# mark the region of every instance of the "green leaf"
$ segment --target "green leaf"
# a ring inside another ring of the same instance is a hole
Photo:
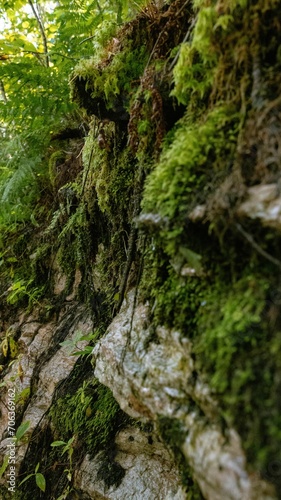
[[[44,492],[45,492],[46,486],[46,481],[44,475],[40,473],[36,473],[35,478],[36,476],[36,483],[39,488]]]
[[[33,476],[34,476],[34,473],[27,475],[19,485],[20,486]]]
[[[72,451],[70,450],[72,450],[71,446],[74,440],[74,435],[72,438],[71,437],[62,451],[62,455],[66,452],[68,451],[69,453],[70,458],[72,454]]]
[[[93,350],[93,346],[86,346],[85,348],[79,351],[72,352],[71,355],[74,356],[79,356],[84,355],[91,354]]]
[[[19,440],[22,438],[29,428],[30,426],[30,421],[25,421],[27,422],[22,423],[17,430],[16,435],[16,439]]]
[[[9,462],[9,457],[7,454],[4,458],[4,460],[0,469],[0,478],[2,477],[6,470]]]
[[[51,443],[51,447],[56,447],[66,445],[67,443],[63,441],[55,441]]]
[[[4,50],[11,52],[18,53],[19,49],[24,51],[37,52],[36,48],[32,43],[28,41],[23,38],[18,37],[18,38],[12,41],[8,41],[5,43],[1,44],[1,48]]]
[[[202,263],[201,265],[202,256],[185,247],[181,246],[180,245],[179,251],[180,253],[195,270],[197,272],[201,272],[202,270]]]

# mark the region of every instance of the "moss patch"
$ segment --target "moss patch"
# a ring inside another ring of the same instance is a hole
[[[70,439],[73,435],[77,435],[79,438],[87,447],[88,452],[93,455],[101,449],[105,448],[112,439],[116,432],[117,422],[120,422],[122,413],[110,390],[100,384],[96,380],[88,383],[84,383],[77,391],[74,395],[68,395],[64,398],[59,400],[52,406],[51,415],[53,424],[61,439],[66,440]]]

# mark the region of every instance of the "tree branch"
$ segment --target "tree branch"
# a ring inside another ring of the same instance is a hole
[[[48,49],[47,40],[43,25],[39,15],[34,6],[32,0],[28,0],[30,6],[37,21],[41,34],[44,48],[44,52],[46,61],[46,66],[49,67],[49,62]]]
[[[6,103],[7,103],[7,99],[5,91],[4,85],[2,80],[0,80],[0,91],[2,98],[2,100]]]
[[[244,230],[242,226],[238,223],[234,224],[238,230],[257,252],[269,261],[280,268],[281,268],[281,262],[277,259],[269,254],[269,253],[262,249],[254,239],[251,234],[250,234]]]
[[[57,55],[63,58],[65,58],[74,61],[79,61],[79,59],[78,57],[74,58],[75,57],[68,56],[59,52],[55,52],[51,51],[51,55]],[[37,52],[29,50],[22,50],[23,53],[31,54],[38,58],[39,57],[41,61],[40,55],[44,56],[45,54],[46,53],[42,52],[37,51]]]

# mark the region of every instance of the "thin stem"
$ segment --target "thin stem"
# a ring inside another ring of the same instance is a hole
[[[253,239],[252,235],[245,231],[242,226],[238,223],[234,224],[238,230],[251,245],[258,253],[278,267],[281,268],[281,262],[277,259],[272,256],[267,252],[260,247],[257,242]]]
[[[49,67],[49,62],[48,49],[47,40],[43,25],[39,15],[34,6],[32,0],[28,0],[34,15],[37,21],[41,34],[44,48],[44,52],[46,61],[46,66]]]
[[[2,99],[6,104],[7,102],[7,97],[5,91],[4,85],[2,80],[0,80],[0,91],[2,98]]]

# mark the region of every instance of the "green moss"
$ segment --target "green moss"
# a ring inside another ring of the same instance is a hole
[[[17,492],[13,493],[8,491],[7,488],[4,487],[6,486],[0,485],[0,494],[2,499],[5,500],[26,500],[26,497],[25,497]]]
[[[216,391],[224,393],[232,388],[237,394],[242,388],[252,377],[250,366],[244,371],[234,368],[234,361],[242,356],[245,352],[255,348],[261,340],[262,333],[260,327],[261,315],[265,305],[265,298],[269,284],[263,277],[259,278],[255,275],[245,273],[245,276],[234,283],[225,284],[223,288],[220,280],[213,286],[209,286],[204,296],[198,315],[198,337],[194,339],[194,351],[199,355],[200,363],[205,370],[210,371],[209,381]]]
[[[189,104],[191,98],[195,99],[193,94],[197,94],[199,99],[203,99],[210,90],[213,80],[213,72],[206,69],[206,64],[204,64],[197,50],[193,47],[186,43],[181,45],[178,62],[177,63],[174,70],[174,81],[175,85],[171,95],[175,96],[181,104]]]
[[[81,300],[88,302],[89,296],[89,287],[93,284],[88,282],[91,278],[92,265],[91,265],[95,250],[94,235],[92,235],[92,224],[87,205],[83,199],[80,203],[76,200],[76,206],[69,205],[68,211],[68,200],[66,200],[66,205],[61,205],[58,211],[54,213],[53,219],[50,224],[46,232],[53,242],[52,251],[56,254],[56,258],[61,270],[64,272],[67,278],[67,282],[62,294],[64,296],[71,292],[76,270],[80,269],[82,278],[78,290]],[[87,260],[87,269],[84,265]]]
[[[89,286],[91,303],[102,310],[103,326],[107,325],[113,316],[118,288],[127,259],[128,239],[142,185],[140,172],[148,173],[142,209],[160,216],[160,223],[149,229],[142,250],[139,237],[138,253],[144,252],[144,266],[139,297],[150,302],[152,309],[152,336],[155,325],[165,324],[188,336],[193,343],[196,367],[212,388],[224,419],[240,433],[250,463],[263,471],[272,458],[280,456],[280,393],[281,365],[280,304],[269,300],[271,290],[278,289],[277,271],[248,244],[242,243],[235,224],[236,193],[231,188],[221,193],[220,188],[233,172],[238,173],[257,160],[252,152],[259,148],[263,131],[252,126],[254,138],[250,144],[243,128],[251,112],[254,121],[261,109],[270,124],[270,135],[275,125],[275,112],[270,104],[280,93],[280,37],[278,27],[279,3],[274,1],[227,0],[222,2],[198,0],[193,3],[198,11],[195,18],[186,1],[171,2],[174,16],[148,10],[116,33],[115,27],[102,26],[93,42],[96,53],[93,58],[82,61],[73,72],[71,84],[75,100],[98,117],[93,123],[83,151],[83,172],[75,181],[75,193],[67,198],[67,184],[57,193],[60,204],[45,236],[51,235],[61,266],[71,280],[78,265]],[[94,381],[72,389],[54,404],[51,414],[57,437],[66,440],[77,434],[82,444],[92,453],[105,449],[105,458],[99,474],[108,486],[120,484],[123,472],[114,461],[106,456],[119,424],[125,418],[108,390]],[[184,484],[192,489],[191,476],[180,450],[184,437],[178,422],[159,418],[159,427],[164,438],[177,456],[185,475]],[[261,249],[279,258],[279,241],[275,233],[264,234],[257,224],[248,225]],[[30,278],[30,265],[16,265],[10,253],[9,280],[19,284],[15,297],[25,290]],[[45,257],[50,263],[51,245],[41,246],[32,261],[33,277],[48,278],[43,263]],[[205,224],[189,222],[188,216],[195,205],[207,203],[211,209]],[[173,83],[167,54],[184,39],[178,59],[174,58]],[[50,159],[50,177],[54,187],[56,161],[63,161],[63,154],[56,152]],[[24,237],[18,239],[17,254],[28,260],[30,252]],[[173,126],[180,115],[172,114],[175,99],[186,107],[184,117]],[[215,202],[225,194],[227,209],[216,210]],[[194,269],[194,276],[181,276],[183,267]],[[137,275],[140,259],[138,254],[133,266]],[[262,169],[261,182],[270,182]],[[250,185],[258,182],[247,173]],[[243,164],[243,150],[249,163]],[[38,288],[38,279],[29,284]],[[173,119],[167,124],[168,110]],[[173,127],[165,137],[166,126]],[[194,31],[188,32],[194,19]]]
[[[197,334],[194,339],[194,351],[196,355],[198,369],[208,374],[207,379],[220,399],[224,415],[230,425],[236,426],[243,440],[243,445],[251,462],[261,469],[266,466],[271,457],[277,455],[280,439],[280,428],[281,420],[278,410],[278,398],[276,392],[278,385],[276,377],[280,370],[277,351],[280,347],[280,334],[270,323],[268,312],[275,304],[268,302],[269,283],[266,275],[252,274],[250,270],[235,282],[222,284],[220,280],[208,289],[198,313]]]
[[[85,195],[87,202],[91,191],[91,187],[94,186],[97,196],[98,205],[102,212],[106,213],[111,217],[117,215],[117,209],[120,217],[124,209],[130,202],[130,197],[134,182],[134,162],[131,153],[128,148],[118,151],[118,144],[115,146],[115,132],[113,123],[109,123],[104,126],[104,140],[107,141],[108,149],[101,149],[98,143],[99,137],[91,135],[87,138],[83,154],[83,160],[85,168],[89,168],[88,178],[87,181]]]
[[[222,11],[213,2],[213,6],[209,1],[194,2],[194,8],[199,7],[196,23],[194,28],[192,40],[181,45],[178,59],[173,72],[175,85],[172,93],[181,103],[189,105],[189,111],[193,102],[197,109],[197,116],[200,109],[200,101],[208,105],[208,96],[214,84],[215,77],[220,78],[224,73],[228,63],[228,59],[232,57],[233,43],[233,33],[236,27],[234,21],[238,24],[240,19],[246,13],[240,11],[235,13],[235,18],[232,14],[239,2],[234,2],[221,6]],[[224,53],[220,52],[223,45]]]
[[[101,99],[105,101],[108,110],[115,106],[117,96],[123,94],[124,96],[133,90],[132,82],[140,77],[144,69],[147,58],[146,49],[142,46],[136,49],[132,47],[132,40],[126,40],[126,47],[122,51],[118,51],[112,56],[108,53],[108,59],[97,64],[96,58],[81,61],[76,67],[73,73],[72,80],[72,94],[75,99],[79,101],[79,94],[75,87],[76,80],[83,79],[86,83],[86,91],[89,91],[92,99]],[[129,98],[125,104],[129,107]]]
[[[26,387],[26,388],[22,390],[19,394],[16,395],[16,402],[19,407],[24,407],[28,400],[29,400],[30,394],[30,387]]]
[[[103,125],[102,132],[106,147],[103,148],[99,146],[99,137],[101,132],[93,126],[91,133],[86,140],[83,152],[83,162],[85,166],[85,170],[88,170],[87,182],[85,186],[85,196],[88,203],[91,195],[91,187],[94,186],[97,196],[98,205],[102,212],[105,212],[111,219],[117,216],[117,211],[121,217],[125,208],[127,209],[132,193],[134,182],[135,167],[134,166],[135,162],[129,149],[127,148],[122,149],[118,143],[121,139],[115,133],[115,127],[112,122]]]
[[[153,320],[156,324],[166,324],[170,327],[179,329],[185,334],[192,337],[196,328],[197,320],[197,311],[200,306],[201,300],[204,295],[202,291],[206,286],[205,281],[197,277],[182,278],[177,275],[173,268],[169,266],[167,270],[168,275],[164,282],[160,279],[156,280],[152,276],[150,270],[150,278],[153,285],[151,299],[155,299],[155,306]]]
[[[278,308],[269,297],[273,290],[278,291],[273,277],[269,280],[272,270],[270,264],[259,266],[254,257],[247,254],[241,245],[238,254],[232,251],[227,254],[217,246],[211,247],[212,238],[204,248],[203,234],[196,234],[202,248],[196,246],[196,237],[194,233],[189,244],[197,251],[204,252],[204,268],[210,270],[210,275],[183,277],[171,266],[169,257],[161,252],[161,241],[158,237],[154,242],[153,252],[147,254],[141,290],[142,300],[149,299],[153,305],[153,325],[165,324],[180,331],[192,340],[197,370],[211,387],[219,401],[222,415],[230,426],[234,426],[242,437],[243,445],[250,462],[260,470],[264,469],[273,457],[279,456],[280,430],[281,421],[280,417],[278,392],[281,369],[279,358],[281,345],[279,319],[270,320],[270,315],[278,315]]]
[[[219,50],[217,50],[216,42],[221,37],[226,39],[231,23],[233,25],[233,17],[230,15],[220,15],[222,14],[219,10],[216,5],[210,5],[210,2],[201,2],[196,23],[194,30],[191,47],[197,51],[205,64],[212,65],[213,67],[217,64],[219,56]],[[223,33],[220,32],[219,28],[223,28]],[[206,72],[207,74],[207,67]]]
[[[66,441],[74,435],[78,435],[79,438],[87,447],[88,452],[94,455],[100,450],[105,448],[111,441],[117,430],[116,425],[120,421],[122,413],[117,403],[113,397],[111,391],[94,380],[88,384],[84,382],[74,395],[68,395],[64,398],[59,400],[52,406],[50,414],[55,428],[59,438]]]
[[[281,419],[279,410],[280,406],[279,396],[281,367],[280,362],[281,339],[280,334],[280,308],[275,298],[278,293],[278,279],[272,264],[265,261],[260,262],[252,248],[243,244],[228,232],[227,236],[218,242],[215,234],[206,234],[207,230],[198,225],[191,225],[186,232],[180,234],[181,245],[189,247],[195,255],[202,255],[202,275],[182,277],[180,273],[181,267],[187,265],[179,249],[172,259],[163,249],[169,230],[168,226],[152,235],[151,247],[146,248],[145,262],[140,293],[142,300],[149,300],[152,306],[153,315],[152,320],[154,325],[165,324],[180,331],[191,339],[196,362],[196,369],[211,387],[215,396],[218,400],[222,418],[231,426],[237,429],[242,438],[243,445],[250,463],[259,470],[266,470],[273,457],[280,457],[279,452]],[[263,234],[260,241],[271,246],[272,238]],[[268,478],[275,481],[275,477]],[[269,251],[273,252],[272,246]]]
[[[63,150],[58,150],[53,153],[50,157],[49,162],[49,175],[50,181],[53,187],[55,187],[56,180],[57,174],[57,168],[62,164],[63,164],[66,158],[66,154]]]
[[[163,152],[155,169],[148,178],[146,183],[143,201],[143,210],[147,212],[156,212],[172,221],[178,219],[180,220],[180,226],[174,226],[175,234],[170,234],[169,239],[173,247],[172,240],[176,240],[175,235],[183,231],[182,221],[196,200],[196,195],[200,192],[201,198],[206,197],[211,186],[207,181],[212,174],[214,180],[216,175],[225,170],[225,157],[229,163],[234,156],[239,124],[239,115],[234,108],[221,106],[211,111],[201,123],[190,123],[188,119],[183,119],[181,125],[176,131],[173,141]]]

